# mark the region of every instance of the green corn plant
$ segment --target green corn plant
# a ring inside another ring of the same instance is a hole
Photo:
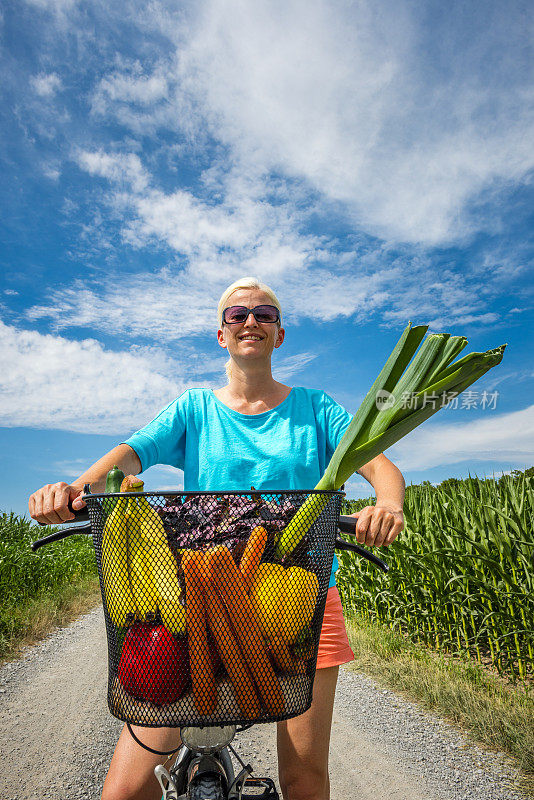
[[[341,551],[338,585],[347,612],[361,613],[361,598],[365,596],[366,616],[371,620],[380,620],[435,648],[451,653],[469,653],[478,661],[491,664],[510,677],[523,680],[533,675],[534,665],[534,478],[525,475],[505,476],[499,480],[471,478],[441,487],[425,485],[408,487],[405,504],[405,531],[388,549],[389,574],[385,575]],[[368,499],[350,504],[350,513],[368,504]]]

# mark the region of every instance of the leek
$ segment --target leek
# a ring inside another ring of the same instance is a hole
[[[501,362],[506,345],[481,353],[471,353],[455,362],[455,358],[467,344],[467,338],[444,333],[430,335],[423,341],[428,326],[411,327],[409,323],[343,436],[315,490],[339,490],[354,472],[397,442],[467,388],[493,367]],[[330,495],[310,494],[306,500],[280,535],[276,550],[279,557],[289,554],[298,544],[330,500]],[[385,407],[377,407],[377,396],[384,391],[391,394]]]

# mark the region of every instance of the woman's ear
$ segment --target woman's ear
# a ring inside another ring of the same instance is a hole
[[[222,348],[227,349],[227,345],[224,338],[224,334],[222,329],[217,330],[217,339],[219,344]]]
[[[280,327],[278,330],[277,337],[275,341],[275,348],[279,347],[283,342],[285,337],[285,329]]]

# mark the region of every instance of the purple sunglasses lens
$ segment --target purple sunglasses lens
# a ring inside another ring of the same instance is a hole
[[[259,306],[253,309],[255,315],[258,321],[263,322],[273,322],[277,321],[278,317],[278,311],[275,306],[266,305],[262,305],[264,306]]]
[[[225,309],[224,320],[227,323],[241,323],[245,321],[252,310],[255,317],[258,322],[276,322],[279,318],[278,308],[270,305],[261,305],[251,309],[241,306],[235,306]]]

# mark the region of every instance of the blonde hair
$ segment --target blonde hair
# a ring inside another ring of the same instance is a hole
[[[234,292],[240,289],[256,289],[261,291],[268,296],[272,303],[278,310],[280,314],[280,320],[277,326],[281,326],[282,311],[280,303],[274,292],[271,288],[254,277],[244,277],[231,284],[223,293],[219,301],[217,310],[218,324],[222,327],[223,323],[222,319],[223,311],[227,306],[229,298]],[[225,363],[225,368],[228,380],[230,382],[232,358]]]

